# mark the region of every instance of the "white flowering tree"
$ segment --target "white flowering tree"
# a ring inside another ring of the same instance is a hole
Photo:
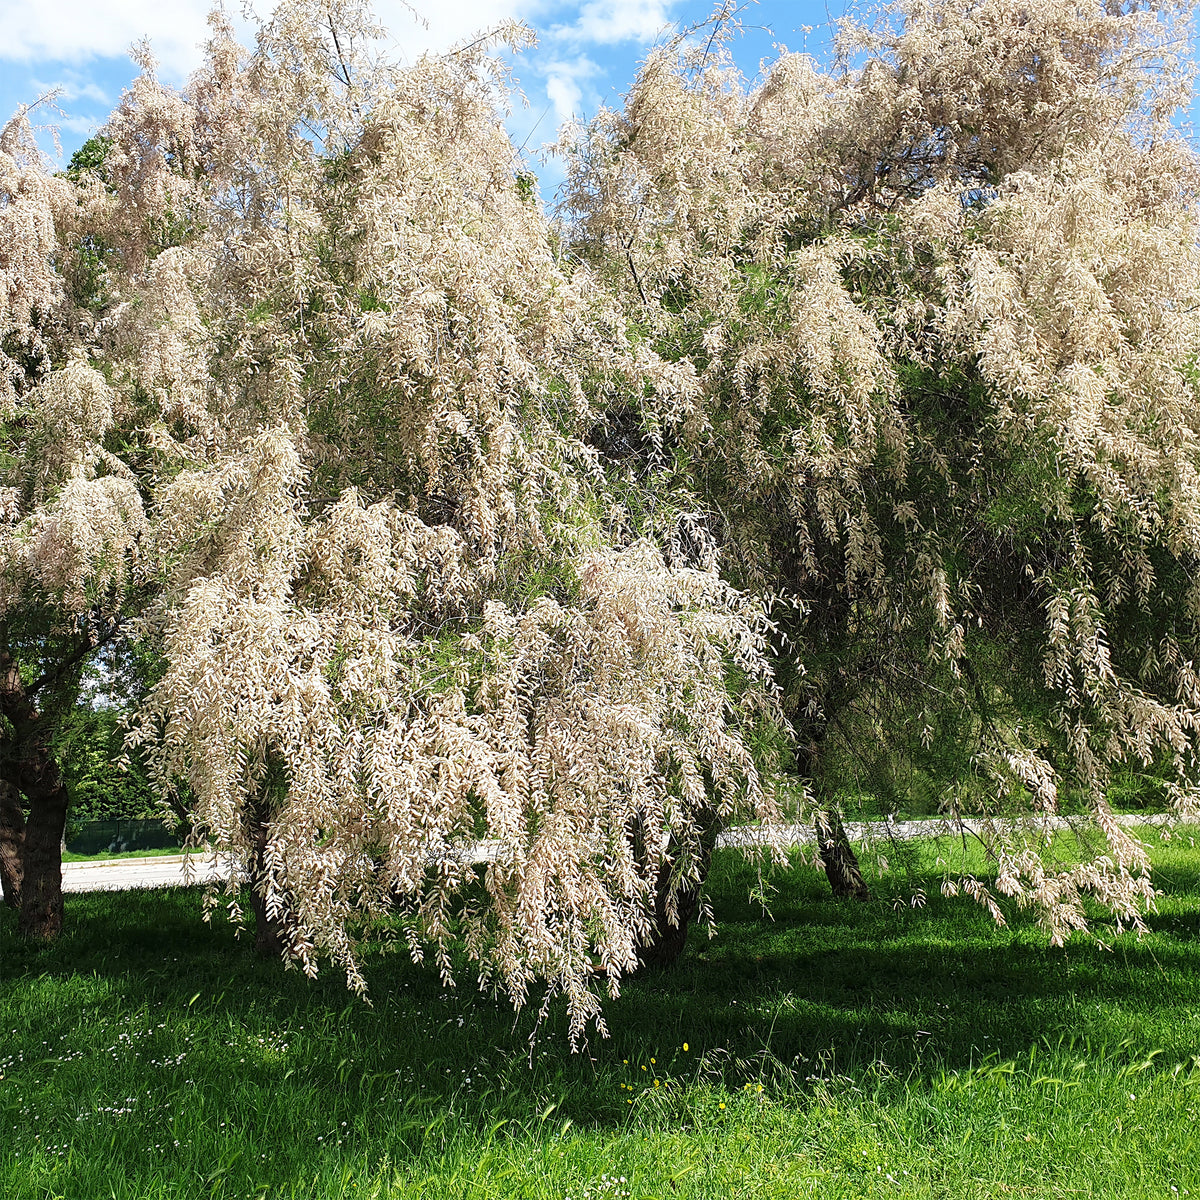
[[[55,936],[62,922],[60,850],[68,799],[54,749],[62,718],[77,701],[81,679],[96,651],[117,641],[148,591],[140,543],[148,530],[147,498],[159,478],[177,468],[179,445],[198,431],[192,420],[204,407],[207,371],[189,284],[187,198],[194,186],[180,157],[155,131],[178,101],[146,74],[127,97],[108,137],[91,141],[63,175],[51,174],[38,150],[28,107],[0,129],[0,589],[0,884],[26,935],[45,938]]]
[[[624,314],[584,267],[567,268],[494,107],[504,78],[485,40],[401,70],[377,57],[375,31],[354,5],[283,3],[247,50],[217,21],[206,65],[173,107],[131,96],[107,135],[152,119],[193,183],[184,211],[203,270],[180,280],[179,305],[197,316],[203,347],[182,348],[184,370],[204,364],[203,455],[189,442],[191,465],[157,487],[146,547],[157,592],[139,627],[164,664],[135,731],[164,792],[185,784],[195,828],[231,854],[230,902],[248,870],[259,944],[312,972],[326,955],[361,989],[354,932],[372,913],[398,914],[413,955],[432,953],[445,974],[457,947],[519,1005],[536,983],[567,997],[574,1036],[599,1015],[596,980],[615,992],[620,978],[686,927],[720,822],[779,819],[787,798],[763,772],[780,719],[767,660],[763,608],[722,581],[711,555],[663,535],[686,527],[686,510],[670,488],[629,489],[605,477],[594,442],[608,412],[648,393],[667,411],[684,411],[697,387],[694,374],[631,340]]]
[[[572,166],[566,203],[572,247],[613,289],[661,356],[694,369],[698,385],[677,414],[644,399],[627,419],[645,434],[646,460],[679,464],[719,540],[726,578],[771,600],[780,624],[774,658],[796,731],[797,764],[823,808],[835,807],[839,788],[886,787],[896,774],[930,783],[951,818],[980,817],[1001,893],[1037,909],[1055,941],[1084,926],[1088,897],[1135,926],[1153,896],[1144,849],[1113,820],[1107,793],[1115,769],[1152,769],[1171,786],[1181,813],[1194,811],[1197,692],[1198,346],[1197,157],[1169,120],[1187,93],[1186,5],[900,0],[869,26],[843,22],[841,67],[829,73],[803,55],[785,54],[749,86],[711,36],[652,53],[620,112],[608,111],[566,138]],[[1061,859],[1047,823],[1065,794],[1082,799],[1083,852]],[[976,877],[948,874],[945,889],[965,887],[998,913],[993,895]],[[855,888],[853,864],[843,860],[842,887]]]

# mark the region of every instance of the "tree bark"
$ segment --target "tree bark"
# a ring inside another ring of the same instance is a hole
[[[27,689],[16,662],[5,648],[0,651],[0,711],[5,719],[5,735],[0,746],[5,787],[3,824],[6,828],[3,837],[10,847],[15,843],[20,809],[18,788],[28,802],[29,812],[20,841],[19,872],[20,906],[18,928],[23,937],[46,941],[57,937],[63,925],[61,858],[68,800],[66,787],[49,746],[46,717],[35,704],[31,689]]]
[[[22,861],[25,837],[25,819],[19,791],[9,780],[0,779],[0,886],[3,890],[3,899],[6,906],[15,909],[20,909],[23,871]]]
[[[255,922],[255,950],[264,957],[282,957],[290,943],[286,923],[282,918],[269,916],[265,893],[267,884],[266,855],[269,844],[269,802],[261,793],[247,809],[252,843],[249,871],[250,900]]]
[[[42,746],[30,746],[23,767],[24,790],[30,801],[30,815],[26,823],[22,863],[21,902],[19,929],[25,937],[46,941],[54,939],[61,932],[63,920],[62,868],[61,863],[68,799],[68,794],[57,765]]]
[[[870,900],[870,891],[862,875],[860,866],[845,830],[840,814],[828,800],[827,782],[824,778],[824,752],[828,726],[824,719],[808,719],[803,722],[804,735],[799,738],[796,747],[796,759],[800,773],[808,779],[811,792],[818,804],[825,803],[830,807],[818,808],[814,815],[814,826],[820,860],[834,896],[838,898],[853,898],[864,901]],[[833,702],[826,696],[825,706]]]
[[[869,889],[862,875],[859,863],[850,843],[839,814],[834,810],[823,810],[816,814],[814,823],[820,857],[834,896],[838,898],[853,898],[863,901],[871,899]]]
[[[701,889],[710,869],[712,856],[720,829],[720,820],[715,810],[707,809],[698,818],[700,825],[700,870],[698,879],[684,887],[676,887],[674,896],[677,919],[672,920],[669,910],[675,854],[669,852],[668,858],[658,869],[655,881],[655,906],[654,923],[649,937],[639,950],[639,965],[660,968],[670,967],[680,958],[685,946],[689,924],[694,920],[699,910]]]

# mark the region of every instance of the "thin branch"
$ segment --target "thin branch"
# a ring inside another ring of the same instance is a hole
[[[706,65],[713,42],[719,32],[721,25],[729,19],[733,10],[732,0],[726,0],[721,12],[713,21],[711,30],[701,62],[701,71]]]
[[[74,651],[32,683],[26,690],[26,697],[31,701],[44,686],[60,682],[69,671],[82,662],[89,654],[115,639],[122,627],[121,619],[117,617],[101,636],[97,637],[85,633],[81,642]]]
[[[637,269],[631,251],[633,240],[632,234],[630,237],[624,245],[625,255],[643,305],[649,308],[649,302]]]
[[[341,80],[345,85],[350,103],[356,118],[361,122],[362,114],[358,104],[354,97],[354,87],[350,71],[343,54],[336,25],[330,12],[327,22],[332,36],[334,47],[338,62],[341,67]]]
[[[468,52],[479,46],[489,43],[502,33],[506,25],[497,25],[465,45],[447,51],[445,57],[455,57]]]

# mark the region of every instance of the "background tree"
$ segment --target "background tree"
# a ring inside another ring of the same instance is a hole
[[[1188,89],[1180,61],[1187,7],[948,2],[892,4],[872,27],[843,22],[840,67],[827,73],[803,55],[783,55],[756,85],[746,84],[712,37],[653,53],[620,112],[607,111],[567,139],[572,165],[566,208],[571,248],[617,291],[661,356],[693,369],[699,385],[683,413],[640,402],[632,422],[718,535],[726,577],[776,603],[776,665],[797,734],[797,763],[821,806],[897,772],[928,783],[948,815],[988,817],[983,837],[998,866],[997,890],[1038,908],[1055,941],[1085,924],[1085,895],[1135,925],[1152,894],[1143,850],[1113,820],[1106,793],[1113,767],[1133,761],[1169,770],[1182,809],[1191,805],[1197,713],[1194,670],[1196,159],[1168,119]],[[1041,817],[1060,811],[1060,792],[1079,793],[1099,839],[1061,861]],[[971,876],[946,879],[995,909],[992,893]]]

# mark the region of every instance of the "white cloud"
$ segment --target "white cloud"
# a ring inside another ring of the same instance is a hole
[[[544,78],[544,91],[555,116],[554,125],[558,126],[583,115],[585,95],[581,82],[591,79],[601,73],[598,65],[582,54],[571,61],[553,61],[539,66],[539,72]],[[586,108],[596,108],[595,97],[589,88]]]
[[[164,68],[164,75],[181,78],[200,62],[199,45],[207,34],[205,19],[211,0],[91,0],[45,0],[41,3],[31,3],[26,0],[0,0],[0,26],[6,32],[0,47],[2,58],[20,61],[52,60],[79,63],[98,57],[113,57],[125,54],[132,43],[144,36],[150,37],[154,53]]]
[[[213,0],[0,0],[1,60],[28,62],[47,60],[80,64],[94,58],[123,56],[137,39],[148,37],[165,76],[179,82],[201,62],[201,46],[208,36],[206,17]],[[374,11],[404,56],[412,60],[425,50],[439,49],[513,17],[537,26],[540,18],[577,12],[576,20],[555,24],[549,31],[550,39],[613,45],[625,41],[650,42],[670,20],[670,10],[677,0],[587,0],[577,8],[567,0],[420,0],[415,6],[427,22],[423,27],[402,0],[377,0]],[[226,6],[241,34],[246,37],[251,26],[241,15],[241,5],[232,0]],[[274,5],[260,1],[255,10],[268,13]]]
[[[437,52],[510,19],[522,20],[539,32],[540,46],[517,57],[512,64],[529,98],[530,107],[513,112],[507,123],[515,141],[529,155],[552,139],[562,122],[591,113],[625,76],[612,77],[611,47],[654,41],[683,0],[412,0],[427,19],[423,25],[402,0],[373,0],[375,16],[388,33],[384,52],[402,62],[413,62],[423,51]],[[209,34],[206,17],[215,0],[0,0],[0,107],[12,108],[44,90],[33,76],[60,84],[68,118],[59,123],[65,135],[89,136],[94,130],[93,112],[109,107],[136,70],[122,61],[134,42],[147,37],[164,82],[179,87],[202,61],[202,47]],[[223,0],[240,38],[250,44],[256,23],[242,16],[244,0]],[[279,0],[251,0],[257,13],[270,13]],[[551,189],[561,174],[554,166],[541,170]]]
[[[30,79],[30,92],[40,96],[52,90],[58,90],[58,103],[67,104],[81,101],[89,101],[103,106],[111,103],[109,95],[99,86],[76,71],[66,70],[57,80],[50,82],[35,78]]]
[[[102,122],[93,117],[67,117],[58,119],[56,123],[61,133],[66,132],[73,133],[86,140],[96,133]]]
[[[181,83],[201,62],[203,44],[209,34],[206,18],[213,0],[9,0],[0,0],[0,26],[5,32],[0,44],[0,60],[35,62],[46,60],[79,64],[95,58],[122,56],[141,37],[148,37],[165,79]],[[509,18],[533,20],[550,0],[427,0],[416,5],[428,22],[423,27],[400,0],[381,0],[373,6],[379,22],[388,30],[395,45],[410,61],[424,51],[440,49]],[[248,40],[252,26],[240,16],[240,5],[231,1],[227,8],[241,37]],[[256,10],[269,13],[274,5],[259,3]]]
[[[627,41],[652,42],[671,21],[669,12],[674,0],[588,0],[580,8],[579,15],[574,24],[555,26],[552,32],[555,37],[565,40],[603,44],[614,44]]]
[[[400,0],[378,0],[374,7],[378,19],[390,32],[394,42],[409,60],[414,59],[423,51],[444,49],[475,34],[488,31],[505,20],[516,19],[535,25],[538,14],[546,8],[546,0],[421,0],[413,5],[425,22],[424,28]]]
[[[555,112],[556,124],[561,125],[569,120],[579,112],[582,92],[576,83],[568,77],[557,75],[549,75],[545,87],[546,95]]]

